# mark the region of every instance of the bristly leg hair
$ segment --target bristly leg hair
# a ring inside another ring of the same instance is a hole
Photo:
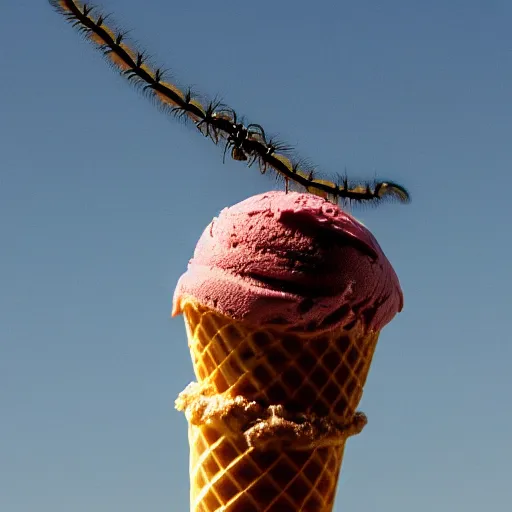
[[[266,155],[278,153],[285,155],[289,154],[293,151],[293,147],[286,144],[275,137],[270,137],[266,143]],[[258,162],[258,164],[261,174],[265,174],[269,165],[259,156],[257,152],[253,150],[251,159],[248,163],[249,168],[255,163],[253,162]],[[259,142],[256,137],[256,140],[250,141],[255,144]]]
[[[262,174],[271,168],[284,182],[286,191],[297,187],[334,202],[363,203],[378,203],[384,200],[392,200],[407,204],[411,199],[405,187],[393,182],[369,181],[357,184],[349,184],[347,177],[337,181],[324,180],[311,166],[300,160],[294,159],[290,153],[292,148],[281,142],[267,136],[262,126],[254,123],[245,124],[235,111],[218,99],[208,101],[188,88],[184,91],[172,83],[163,69],[154,65],[146,52],[138,49],[127,37],[127,32],[117,29],[110,19],[110,15],[103,15],[94,5],[73,0],[49,0],[50,4],[74,27],[102,52],[111,66],[135,86],[140,88],[162,109],[178,118],[193,122],[200,132],[217,144],[224,142],[224,160],[228,150],[232,159],[246,162],[250,167],[256,162]]]

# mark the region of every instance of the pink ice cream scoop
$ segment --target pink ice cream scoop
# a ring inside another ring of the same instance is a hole
[[[358,221],[327,200],[310,194],[277,192],[268,192],[251,198],[223,210],[207,227],[201,236],[187,270],[180,278],[174,296],[173,315],[180,314],[183,300],[191,299],[231,318],[258,324],[288,326],[292,329],[314,331],[344,327],[349,328],[359,320],[369,330],[378,331],[402,309],[403,297],[398,278],[373,235]]]

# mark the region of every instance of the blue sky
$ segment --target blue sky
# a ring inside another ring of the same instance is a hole
[[[299,153],[328,172],[392,179],[409,187],[413,204],[356,209],[354,213],[373,231],[399,275],[405,295],[405,309],[383,332],[361,405],[370,420],[364,432],[348,442],[335,510],[430,512],[504,510],[512,503],[512,430],[509,315],[512,304],[511,235],[507,226],[512,216],[512,39],[510,32],[512,5],[509,1],[356,2],[244,2],[105,0],[104,7],[183,84],[192,84],[209,95],[219,94],[235,109],[296,146]],[[83,41],[44,1],[6,2],[0,21],[3,79],[0,83],[0,240],[0,509],[9,512],[123,512],[188,510],[188,450],[185,418],[172,409],[175,397],[193,377],[182,319],[169,319],[173,290],[204,227],[221,208],[279,185],[253,168],[228,160],[223,166],[221,149],[159,111],[108,68],[97,51]]]

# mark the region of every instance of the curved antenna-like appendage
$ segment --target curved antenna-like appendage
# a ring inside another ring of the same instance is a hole
[[[270,169],[283,179],[287,191],[290,184],[301,187],[309,192],[326,198],[334,202],[342,201],[355,202],[378,202],[391,199],[403,203],[410,202],[410,196],[405,188],[393,182],[367,182],[350,186],[346,178],[340,183],[319,178],[316,171],[305,168],[299,161],[287,156],[291,149],[286,145],[267,138],[263,126],[253,123],[245,125],[235,111],[218,100],[207,101],[189,89],[184,92],[168,80],[163,69],[152,65],[146,52],[138,50],[135,46],[127,41],[127,33],[116,29],[109,19],[109,15],[103,15],[92,5],[73,0],[49,0],[56,10],[65,17],[74,27],[103,52],[109,63],[134,85],[140,87],[147,94],[164,110],[178,117],[193,122],[200,132],[217,144],[222,141],[225,145],[224,149],[223,162],[228,149],[232,158],[238,161],[246,161],[250,167],[257,162],[262,175]]]

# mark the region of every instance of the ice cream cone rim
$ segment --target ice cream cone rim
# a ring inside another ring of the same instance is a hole
[[[206,309],[219,316],[229,320],[230,322],[243,324],[247,330],[258,331],[267,330],[279,335],[290,334],[297,335],[305,339],[328,335],[335,333],[345,332],[350,333],[354,331],[369,334],[379,332],[379,330],[368,328],[364,319],[359,316],[354,312],[347,316],[344,325],[334,326],[330,323],[324,323],[316,326],[310,329],[304,324],[290,324],[274,322],[260,323],[249,320],[245,318],[234,318],[206,304],[201,303],[191,295],[185,295],[179,299],[179,305],[174,303],[171,317],[186,313],[187,307]]]

